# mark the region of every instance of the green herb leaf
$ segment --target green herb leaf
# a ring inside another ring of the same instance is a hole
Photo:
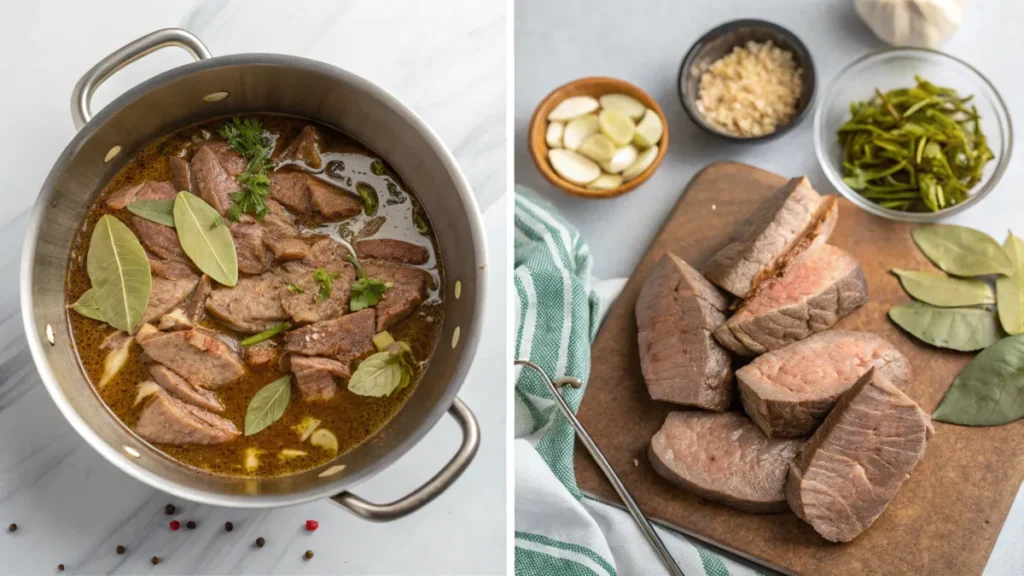
[[[292,325],[288,322],[282,322],[272,326],[266,330],[263,331],[244,339],[240,342],[241,346],[246,347],[263,342],[272,338],[277,335],[290,329]]]
[[[913,239],[924,254],[938,267],[948,273],[958,276],[977,276],[991,274],[1009,275],[1014,271],[1009,259],[1001,246],[987,234],[971,228],[951,225],[930,225],[915,227],[912,232]]]
[[[998,298],[998,314],[1003,329],[1009,334],[1015,335],[1024,333],[1024,241],[1017,237],[1011,231],[1008,235],[1003,247],[1011,263],[1013,271],[1011,275],[998,277],[996,281],[996,290]]]
[[[338,273],[331,273],[323,268],[317,268],[313,273],[313,280],[318,283],[320,287],[318,295],[318,299],[322,301],[329,299],[332,293],[332,281],[341,275]]]
[[[917,302],[891,308],[888,314],[892,321],[918,339],[934,346],[962,351],[974,351],[983,349],[997,342],[1003,336],[995,312],[976,308],[939,308]]]
[[[363,200],[364,207],[364,211],[367,216],[373,216],[376,214],[378,207],[378,196],[376,191],[370,184],[363,182],[357,182],[355,188],[357,192]]]
[[[293,283],[289,283],[288,286],[289,291],[293,293],[303,293],[304,291],[302,287],[297,285]]]
[[[235,247],[227,226],[213,226],[221,216],[202,199],[188,192],[182,191],[176,195],[174,207],[174,215],[179,241],[184,251],[200,270],[218,282],[226,286],[235,286],[238,278],[238,268]]]
[[[235,117],[230,121],[222,126],[218,132],[238,154],[248,159],[253,157],[272,147],[272,142],[259,121],[254,118],[245,118]]]
[[[174,199],[167,200],[139,200],[127,205],[127,209],[134,214],[139,216],[147,220],[173,228],[175,227],[173,216],[173,209]]]
[[[1005,338],[977,355],[959,374],[934,413],[933,418],[940,421],[967,426],[992,426],[1004,424],[1024,418],[1024,336],[1019,335]]]
[[[349,308],[351,312],[356,312],[375,305],[383,298],[390,284],[374,278],[368,278],[364,269],[355,257],[349,255],[345,258],[354,265],[359,278],[350,286],[350,297]]]
[[[981,280],[951,277],[941,273],[893,269],[892,272],[899,277],[902,285],[909,295],[916,299],[931,305],[942,307],[954,307],[993,304],[997,301],[990,285]]]
[[[376,159],[371,162],[370,166],[370,170],[372,174],[376,175],[381,176],[385,174],[385,168],[383,163],[378,159]]]
[[[361,361],[349,381],[348,389],[356,395],[378,397],[389,396],[393,393],[406,387],[411,382],[412,370],[411,365],[412,361],[410,347],[404,342],[396,342],[386,351],[376,353]]]
[[[90,288],[73,304],[70,307],[81,315],[102,322],[106,322],[96,302],[94,291]]]
[[[149,262],[144,249],[130,229],[119,220],[109,214],[101,217],[94,228],[87,256],[87,270],[91,283],[93,296],[100,314],[110,326],[132,333],[146,310],[152,285]]]
[[[229,220],[238,221],[243,213],[253,214],[261,222],[269,210],[267,202],[270,192],[270,180],[266,173],[274,168],[274,164],[270,159],[273,149],[273,143],[259,121],[253,118],[241,119],[236,117],[220,128],[219,133],[237,153],[248,161],[247,169],[237,176],[237,180],[242,186],[242,190],[231,194],[231,198],[235,203],[226,211]]]
[[[413,210],[412,219],[414,224],[418,232],[422,235],[429,235],[429,227],[426,221],[418,208]]]
[[[244,435],[250,436],[263,430],[278,420],[284,413],[290,401],[291,385],[291,375],[287,375],[266,385],[256,393],[248,405],[245,418]]]

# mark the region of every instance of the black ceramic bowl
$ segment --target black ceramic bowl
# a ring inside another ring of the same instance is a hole
[[[705,33],[688,51],[681,64],[677,82],[679,94],[683,107],[694,123],[706,132],[732,141],[753,142],[770,140],[790,130],[802,120],[811,106],[815,90],[815,70],[811,56],[803,42],[787,29],[767,21],[752,19],[743,19],[724,23]],[[691,72],[704,63],[709,64],[730,53],[734,47],[744,44],[751,40],[759,42],[770,41],[774,44],[793,53],[797,63],[803,72],[802,92],[798,100],[796,113],[789,123],[772,133],[754,137],[743,137],[725,133],[715,128],[702,117],[696,106],[700,76]]]

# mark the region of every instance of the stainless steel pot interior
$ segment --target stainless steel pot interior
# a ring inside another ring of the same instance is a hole
[[[436,135],[411,111],[383,90],[355,75],[323,63],[295,57],[249,54],[204,60],[166,72],[125,93],[88,122],[62,154],[45,182],[34,211],[22,265],[22,297],[28,340],[42,377],[63,414],[93,446],[126,472],[158,488],[190,500],[221,505],[256,507],[285,505],[338,494],[390,464],[425,435],[452,404],[467,372],[476,346],[482,320],[486,251],[477,207],[465,179]],[[345,469],[321,478],[324,468],[282,478],[248,479],[213,476],[180,466],[135,436],[115,419],[85,380],[68,340],[63,282],[71,240],[93,198],[133,154],[146,143],[186,125],[209,118],[256,111],[285,113],[323,122],[359,139],[384,157],[416,192],[434,225],[446,271],[447,314],[440,342],[427,373],[402,411],[371,440],[333,462]],[[219,101],[203,97],[222,92],[229,94]],[[121,152],[109,158],[116,146]]]

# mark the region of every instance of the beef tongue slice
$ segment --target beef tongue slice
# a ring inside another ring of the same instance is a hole
[[[240,379],[245,373],[244,366],[234,351],[218,338],[198,329],[168,332],[159,332],[152,325],[144,324],[135,337],[147,355],[155,361],[168,367],[192,384],[208,388],[217,388]]]
[[[890,343],[877,335],[861,332],[828,330],[760,356],[736,372],[741,400],[746,413],[768,437],[798,437],[810,435],[821,423],[842,395],[854,385],[868,370],[875,368],[898,388],[902,388],[910,377],[910,365],[904,356]]]
[[[199,147],[192,159],[190,166],[193,191],[222,215],[226,215],[227,209],[234,203],[230,196],[242,188],[235,178],[239,172],[233,172],[237,166],[231,157],[236,156],[244,163],[243,159],[232,151],[221,149],[220,145],[213,145],[207,144]],[[242,170],[246,169],[243,164]]]
[[[320,180],[309,178],[307,182],[312,208],[328,220],[333,221],[344,220],[359,215],[362,211],[363,206],[360,199],[352,193],[335,187]]]
[[[638,340],[642,371],[650,394],[653,399],[718,411],[726,411],[734,398],[733,375],[729,353],[712,337],[712,330],[725,321],[724,311],[729,301],[707,280],[680,258],[670,253],[663,256],[649,274],[639,295],[635,310],[638,329]]]
[[[176,193],[173,184],[169,182],[146,181],[141,183],[127,186],[115,191],[106,201],[107,206],[114,209],[123,209],[133,202],[141,200],[160,200],[173,199]]]
[[[331,357],[347,365],[352,361],[363,357],[375,351],[372,341],[375,331],[375,312],[371,307],[358,312],[315,323],[285,333],[284,351],[307,356]]]
[[[264,243],[264,230],[262,225],[251,217],[246,215],[242,221],[231,223],[228,227],[233,241],[235,245],[237,262],[239,272],[252,275],[266,272],[270,267],[273,260]]]
[[[354,247],[357,255],[360,259],[373,258],[405,264],[421,265],[427,263],[429,259],[429,252],[426,247],[401,240],[391,239],[370,239],[355,242]]]
[[[930,419],[915,402],[894,386],[880,371],[871,369],[842,398],[815,433],[800,449],[792,464],[786,484],[786,497],[793,512],[812,526],[822,537],[832,542],[849,542],[865,530],[879,517],[921,459],[933,430]]]
[[[648,453],[649,460],[657,473],[677,485],[702,497],[745,511],[759,513],[781,512],[786,509],[785,485],[788,466],[800,443],[796,440],[782,439],[767,439],[750,420],[741,414],[729,412],[717,414],[700,411],[679,411],[670,413],[662,427],[652,438]]]
[[[229,327],[240,332],[251,333],[260,332],[289,317],[281,303],[283,294],[287,291],[287,277],[281,269],[276,269],[257,276],[248,276],[240,277],[235,287],[219,286],[213,289],[205,304],[206,312]]]
[[[133,215],[130,220],[131,226],[139,240],[149,251],[164,260],[185,263],[190,261],[181,246],[176,230],[167,226]]]
[[[171,173],[171,183],[176,191],[187,191],[191,192],[191,178],[189,162],[184,158],[177,156],[167,156],[168,167]]]
[[[382,331],[396,324],[410,315],[425,299],[431,278],[428,272],[418,268],[402,265],[384,260],[368,259],[361,262],[368,276],[391,284],[380,301],[376,304],[377,318],[377,331]]]
[[[342,261],[333,261],[317,267],[332,275],[330,294],[325,299],[321,291],[321,284],[313,277],[317,268],[304,264],[289,265],[285,277],[289,287],[282,293],[282,307],[296,324],[314,323],[338,317],[347,313],[349,309],[350,293],[351,284],[355,281],[355,271],[349,263]]]
[[[837,205],[834,198],[823,199],[811,186],[806,176],[792,179],[759,206],[752,216],[742,223],[732,241],[714,256],[704,269],[704,276],[713,283],[739,297],[747,297],[761,279],[769,276],[780,269],[786,261],[808,247],[809,241],[824,243],[834,227],[837,216]]]
[[[201,444],[206,445],[219,444],[238,438],[241,434],[231,421],[198,407],[186,403],[161,389],[152,393],[143,408],[135,427],[136,434],[149,442],[178,445]]]
[[[294,161],[301,162],[313,169],[318,170],[322,165],[322,160],[319,148],[320,136],[318,131],[313,125],[306,125],[299,133],[289,145],[278,155],[278,159],[282,161]]]
[[[154,381],[177,398],[192,405],[209,410],[213,412],[220,413],[224,411],[224,406],[214,392],[195,386],[179,376],[167,367],[160,364],[153,364],[149,366],[149,371]]]
[[[172,279],[157,277],[152,278],[151,290],[147,306],[142,318],[142,323],[152,323],[177,308],[184,302],[195,289],[199,279],[195,275],[188,278]]]
[[[765,281],[734,315],[715,330],[714,335],[721,344],[740,355],[752,356],[777,349],[829,328],[867,301],[867,283],[859,263],[850,253],[830,245],[822,245],[815,248],[788,267],[782,276]]]
[[[345,378],[351,377],[351,370],[347,364],[331,358],[291,355],[290,360],[290,367],[295,376],[297,387],[303,400],[308,402],[330,400],[336,395],[337,387],[334,377]]]

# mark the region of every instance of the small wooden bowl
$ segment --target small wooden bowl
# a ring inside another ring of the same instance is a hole
[[[531,119],[529,127],[529,147],[531,155],[539,171],[550,183],[568,194],[588,198],[611,198],[629,192],[647,180],[655,171],[663,160],[669,144],[669,133],[667,120],[660,106],[651,96],[637,86],[622,80],[605,77],[588,77],[573,81],[555,89],[538,105]],[[635,178],[612,190],[591,190],[564,180],[553,169],[547,157],[549,149],[546,142],[547,116],[555,106],[567,98],[577,96],[590,96],[596,98],[609,93],[622,93],[633,97],[658,114],[663,126],[663,134],[659,144],[658,153],[652,165]]]

